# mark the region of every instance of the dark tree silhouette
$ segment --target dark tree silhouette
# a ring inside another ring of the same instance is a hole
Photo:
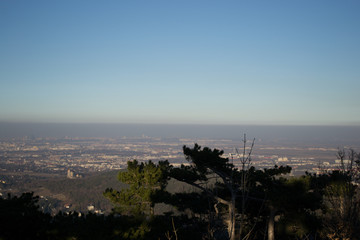
[[[203,192],[214,202],[213,207],[217,215],[220,214],[220,209],[221,205],[226,206],[226,216],[217,216],[223,219],[223,222],[227,227],[228,238],[232,240],[235,239],[236,215],[236,201],[241,184],[241,175],[237,168],[236,169],[232,163],[230,163],[228,158],[222,158],[223,153],[224,152],[216,149],[212,150],[206,147],[202,149],[199,145],[195,144],[193,148],[183,147],[184,154],[190,165],[187,166],[183,165],[179,168],[172,169],[170,176],[182,182],[189,184],[194,187]]]

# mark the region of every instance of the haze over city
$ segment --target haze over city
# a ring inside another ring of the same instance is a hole
[[[227,124],[274,125],[360,125],[360,44],[360,2],[356,1],[201,1],[0,1],[0,8],[0,113],[0,122],[90,123]]]

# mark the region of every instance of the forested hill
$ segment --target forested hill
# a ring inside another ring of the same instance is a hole
[[[120,189],[127,186],[117,180],[118,169],[114,171],[93,173],[81,178],[69,179],[65,177],[53,177],[31,178],[27,179],[25,183],[21,184],[13,184],[11,187],[11,191],[15,194],[23,192],[34,192],[34,195],[40,196],[40,200],[39,203],[45,212],[55,213],[60,210],[65,211],[75,211],[88,212],[88,206],[94,206],[95,210],[101,210],[107,212],[111,211],[112,205],[103,195],[104,190],[108,188]]]

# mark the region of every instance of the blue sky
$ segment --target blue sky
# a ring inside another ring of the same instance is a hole
[[[235,124],[354,125],[360,125],[360,1],[214,1],[208,0],[124,1],[19,1],[2,0],[0,4],[0,121],[33,122],[70,122]]]

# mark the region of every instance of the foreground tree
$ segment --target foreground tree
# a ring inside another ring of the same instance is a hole
[[[325,195],[324,193],[326,211],[324,217],[324,228],[327,232],[327,236],[331,239],[359,239],[360,225],[360,217],[359,213],[360,209],[360,204],[358,196],[356,196],[357,186],[353,184],[348,180],[348,176],[341,172],[335,171],[330,174],[328,183],[325,189]]]
[[[324,179],[325,184],[324,191],[324,202],[326,211],[324,215],[324,219],[323,223],[326,234],[329,239],[359,239],[360,225],[360,195],[358,186],[360,165],[360,154],[351,149],[347,150],[343,149],[338,151],[337,157],[340,162],[339,170],[326,173],[319,177]]]
[[[268,192],[267,203],[269,211],[268,232],[268,239],[271,240],[275,239],[275,233],[282,238],[290,236],[299,239],[307,239],[315,236],[315,232],[317,231],[319,224],[315,211],[321,208],[321,197],[317,190],[311,187],[311,178],[308,176],[303,176],[301,177],[283,178],[273,179],[271,186]],[[277,224],[277,228],[275,225],[275,216],[279,217]]]
[[[106,189],[103,195],[115,204],[114,212],[123,214],[144,215],[154,215],[154,207],[157,196],[163,192],[167,184],[169,168],[170,168],[168,161],[160,161],[157,165],[150,161],[146,163],[139,163],[137,160],[127,162],[128,166],[127,171],[119,172],[118,177],[119,181],[129,184],[129,188],[123,189],[119,191],[112,189]]]
[[[223,219],[224,225],[227,225],[228,238],[232,240],[235,239],[236,215],[236,200],[241,184],[241,175],[237,168],[236,169],[232,163],[230,163],[228,158],[223,158],[222,156],[224,152],[216,149],[212,150],[206,147],[202,149],[199,145],[195,144],[193,148],[183,147],[183,151],[187,161],[191,164],[187,166],[183,165],[179,168],[172,169],[170,176],[179,181],[184,182],[192,186],[206,194],[212,201],[214,210],[218,216],[220,212],[221,205],[226,206],[226,215]]]

